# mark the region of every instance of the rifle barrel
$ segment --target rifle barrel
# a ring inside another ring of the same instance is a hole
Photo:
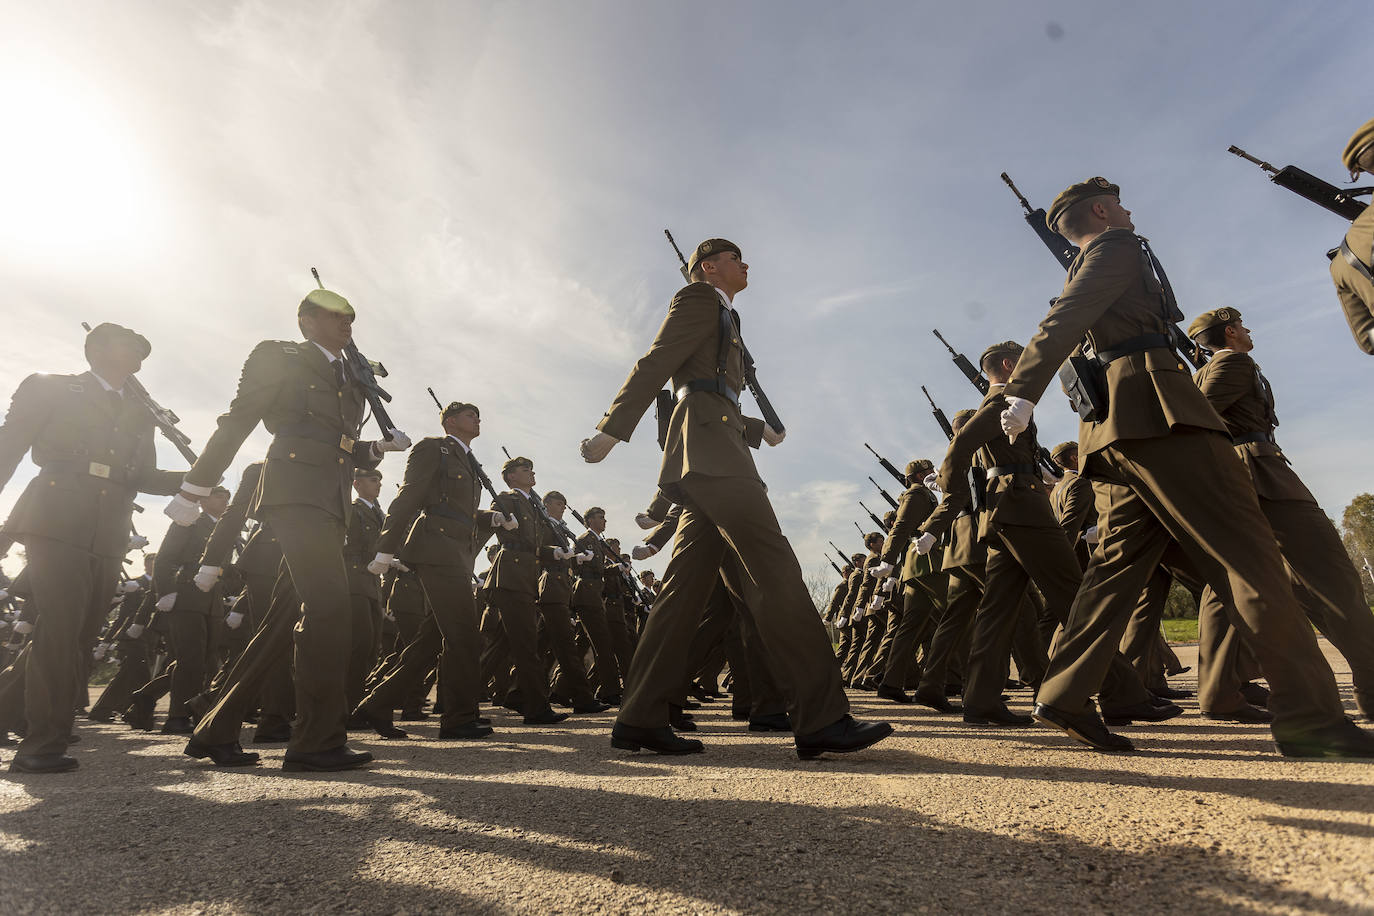
[[[1001,172],[1000,177],[1008,186],[1026,211],[1029,214],[1033,209],[1026,198],[1020,191],[1006,172]]]
[[[1228,146],[1228,152],[1238,156],[1260,167],[1265,171],[1271,174],[1277,174],[1279,170],[1275,166],[1252,155],[1235,145]]]

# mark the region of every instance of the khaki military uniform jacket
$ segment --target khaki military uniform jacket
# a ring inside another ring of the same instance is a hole
[[[171,523],[155,558],[153,576],[154,591],[159,598],[175,592],[176,598],[171,612],[210,613],[220,596],[218,585],[207,594],[196,587],[193,580],[199,568],[205,546],[217,523],[203,511],[191,525],[185,526]]]
[[[1146,334],[1163,334],[1166,328],[1162,290],[1140,248],[1139,237],[1125,229],[1109,229],[1088,242],[1070,266],[1063,291],[1031,339],[1003,393],[1039,402],[1051,383],[1057,383],[1057,370],[1086,336],[1097,353]],[[1134,352],[1110,363],[1105,371],[1109,402],[1107,416],[1102,422],[1080,422],[1078,441],[1083,459],[1119,440],[1163,437],[1179,426],[1224,431],[1224,424],[1191,381],[1187,367],[1171,349],[1159,348]]]
[[[249,510],[258,487],[264,462],[256,461],[246,466],[241,476],[239,484],[205,544],[201,561],[202,565],[222,568],[226,566],[247,522]],[[241,554],[239,565],[242,572],[242,558]]]
[[[593,559],[576,567],[576,579],[574,585],[574,604],[596,604],[602,600],[604,588],[605,565],[605,557],[599,541],[592,531],[585,531],[577,537],[574,543],[574,549],[578,552],[592,551]]]
[[[1076,544],[1085,529],[1096,523],[1097,517],[1094,494],[1090,482],[1079,474],[1065,468],[1065,473],[1051,494],[1051,506],[1058,521],[1071,543]]]
[[[1250,474],[1258,495],[1267,500],[1295,500],[1317,505],[1316,500],[1292,468],[1273,439],[1273,431],[1277,423],[1272,392],[1255,362],[1249,355],[1232,351],[1222,351],[1194,375],[1200,390],[1225,421],[1228,433],[1235,439],[1254,433],[1266,434],[1269,440],[1236,445],[1235,449]]]
[[[122,558],[128,550],[133,502],[138,492],[169,496],[179,490],[182,473],[157,470],[152,417],[128,396],[117,403],[91,372],[76,375],[31,375],[17,388],[0,433],[0,490],[8,482],[26,451],[40,471],[21,494],[3,528],[3,537],[23,543],[29,537],[47,538],[109,558]]]
[[[674,391],[691,381],[716,379],[719,359],[722,298],[714,287],[702,281],[686,286],[675,295],[651,348],[636,364],[598,426],[599,430],[627,442],[639,421],[664,385],[669,383]],[[746,422],[737,405],[724,395],[708,391],[690,392],[676,404],[669,424],[658,485],[668,497],[678,501],[677,484],[689,474],[759,479],[746,436]],[[733,391],[742,393],[744,368],[737,319],[735,315],[734,334],[727,346],[724,380]],[[761,434],[762,424],[754,424]]]
[[[866,574],[862,564],[853,570],[848,578],[846,594],[842,607],[840,617],[845,618],[847,627],[853,624],[858,610],[858,600]]]
[[[355,499],[346,534],[343,555],[348,574],[350,593],[381,602],[380,577],[367,571],[367,566],[374,558],[386,516],[379,506],[370,506],[360,498]]]
[[[460,566],[469,572],[473,569],[478,553],[492,534],[492,512],[478,509],[484,492],[470,456],[456,439],[446,436],[425,438],[414,444],[408,455],[402,483],[393,501],[376,546],[376,552],[398,555],[405,564]]]
[[[350,379],[341,389],[329,358],[312,342],[263,341],[254,348],[243,367],[237,393],[197,462],[185,478],[188,484],[206,487],[216,484],[244,441],[260,422],[274,435],[249,511],[256,518],[260,509],[301,504],[325,510],[345,522],[350,508],[354,468],[376,466],[371,441],[357,441],[365,403],[359,383]]]
[[[901,581],[917,578],[939,568],[938,563],[933,566],[929,554],[923,557],[908,549],[911,540],[938,505],[934,495],[920,482],[907,488],[899,499],[897,513],[880,553],[880,561],[901,567]],[[903,554],[908,554],[904,564]]]
[[[539,564],[538,601],[542,603],[570,606],[573,598],[573,575],[572,570],[575,560],[554,560],[550,551],[546,558],[541,557]],[[567,540],[566,536],[561,537],[547,523],[543,526],[549,537],[548,547],[565,547],[570,550],[574,550],[574,541]]]
[[[1331,261],[1330,271],[1342,309],[1357,344],[1364,352],[1374,355],[1374,286],[1354,267],[1348,263],[1342,254],[1337,253]],[[1370,206],[1353,221],[1345,237],[1348,247],[1366,266],[1374,270],[1374,222],[1374,206]]]
[[[501,545],[486,583],[487,588],[500,588],[537,597],[541,562],[553,562],[554,536],[546,521],[536,509],[531,500],[516,490],[500,493],[492,504],[493,509],[515,517],[520,525],[513,531],[498,527],[496,534]]]
[[[828,623],[834,623],[838,618],[845,604],[849,589],[848,579],[842,579],[835,587],[822,619]]]

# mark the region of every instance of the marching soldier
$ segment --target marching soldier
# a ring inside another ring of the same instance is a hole
[[[1353,221],[1340,246],[1331,253],[1330,272],[1346,319],[1357,344],[1365,352],[1374,356],[1374,242],[1374,206],[1369,206]],[[1342,155],[1343,165],[1348,169],[1353,182],[1361,173],[1374,173],[1374,119],[1360,127],[1351,138]]]
[[[381,470],[364,468],[355,471],[353,485],[356,494],[345,540],[344,557],[347,564],[352,612],[352,645],[348,666],[347,695],[350,709],[355,709],[363,698],[364,680],[376,661],[380,646],[383,612],[381,604],[380,578],[367,568],[376,552],[376,547],[386,516],[378,503],[382,482]]]
[[[606,528],[606,513],[600,506],[592,506],[582,516],[589,529],[576,538],[574,546],[579,554],[591,553],[594,559],[577,565],[572,603],[592,648],[593,662],[588,676],[597,689],[597,699],[612,706],[619,705],[622,697],[621,679],[624,672],[617,657],[617,644],[608,625],[605,596],[608,567],[607,559],[598,537]],[[609,576],[618,576],[618,570],[611,567]]]
[[[593,560],[588,553],[575,553],[571,558],[555,559],[541,557],[537,601],[544,634],[558,668],[558,675],[553,684],[553,692],[567,699],[575,712],[582,714],[602,712],[609,708],[609,704],[596,700],[589,682],[582,654],[577,648],[570,606],[572,598],[572,564],[582,565]],[[550,517],[561,522],[567,509],[567,499],[559,491],[548,491],[543,496],[543,507]]]
[[[887,723],[861,723],[850,717],[838,667],[793,551],[782,534],[744,436],[745,422],[738,403],[746,365],[732,298],[747,286],[747,267],[734,243],[715,238],[697,245],[687,266],[692,282],[675,296],[653,345],[633,370],[599,425],[597,434],[582,444],[583,459],[593,463],[604,459],[616,442],[628,440],[644,412],[670,378],[678,398],[666,439],[658,487],[683,507],[673,553],[664,576],[663,591],[648,622],[626,684],[626,695],[612,737],[613,745],[628,749],[647,747],[663,754],[702,751],[702,743],[677,737],[669,726],[669,699],[686,679],[681,657],[671,650],[690,641],[728,549],[756,579],[764,597],[753,616],[779,680],[791,689],[791,714],[799,757],[859,750],[880,741],[893,731]],[[772,446],[782,442],[783,432],[766,428],[764,435]]]

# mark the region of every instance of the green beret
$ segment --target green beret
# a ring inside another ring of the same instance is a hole
[[[1049,229],[1057,232],[1057,221],[1071,207],[1084,200],[1106,195],[1119,197],[1119,186],[1111,183],[1099,176],[1070,186],[1054,199],[1046,215],[1046,223]]]
[[[1062,457],[1071,452],[1076,452],[1080,449],[1078,443],[1074,441],[1066,441],[1055,446],[1051,451],[1051,457],[1057,462],[1061,462]]]
[[[914,459],[907,464],[904,470],[904,474],[909,480],[920,479],[930,472],[934,469],[933,463],[928,459],[923,458],[921,459]]]
[[[370,479],[381,480],[383,475],[379,469],[371,468],[359,468],[354,471],[353,480]]]
[[[706,258],[724,251],[730,251],[742,258],[742,252],[734,243],[724,239],[716,238],[703,241],[695,248],[688,260],[688,275],[697,267],[700,262]]]
[[[345,298],[334,292],[323,289],[315,289],[306,295],[298,307],[298,316],[317,308],[347,316],[354,316],[355,312],[352,306]]]
[[[1229,324],[1241,318],[1241,313],[1234,308],[1224,307],[1206,312],[1194,319],[1187,329],[1187,336],[1192,339],[1205,330],[1216,326]]]
[[[1018,356],[1024,351],[1024,347],[1015,341],[1004,341],[992,345],[983,351],[979,360],[980,367],[984,366],[989,358],[995,355],[1000,357],[1013,356]]]
[[[1374,120],[1370,120],[1360,127],[1351,137],[1342,155],[1342,162],[1350,173],[1353,181],[1360,173],[1361,169],[1355,164],[1360,154],[1374,142]]]
[[[85,355],[89,358],[93,350],[118,341],[128,342],[133,344],[141,353],[141,359],[146,359],[151,351],[151,345],[145,337],[127,328],[113,323],[106,322],[98,325],[87,334],[84,347]]]
[[[480,419],[480,411],[476,405],[469,403],[455,401],[450,403],[441,410],[441,422],[458,413],[467,409],[471,409]]]
[[[965,422],[969,419],[976,413],[976,409],[963,409],[956,412],[952,419],[952,423]]]
[[[504,475],[518,468],[523,467],[533,470],[533,464],[532,460],[522,456],[517,456],[506,461],[502,467],[502,474]]]

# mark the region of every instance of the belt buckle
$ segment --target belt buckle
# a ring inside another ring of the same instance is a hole
[[[91,476],[104,479],[109,479],[111,475],[111,466],[101,463],[93,461],[89,463],[88,472]]]
[[[341,435],[339,441],[338,445],[341,450],[351,453],[353,450],[357,440],[351,438],[346,435]]]

